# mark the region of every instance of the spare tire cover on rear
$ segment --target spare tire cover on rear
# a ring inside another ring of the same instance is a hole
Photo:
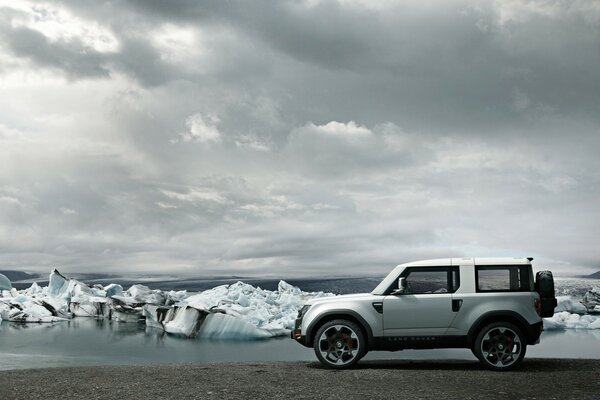
[[[535,286],[536,290],[540,295],[541,298],[555,298],[555,293],[553,276],[551,271],[539,271],[536,275],[536,279]]]
[[[551,271],[541,271],[536,274],[535,290],[540,294],[541,302],[541,316],[544,318],[552,317],[554,314],[554,310],[557,305],[557,301],[555,297],[555,293],[553,276]]]

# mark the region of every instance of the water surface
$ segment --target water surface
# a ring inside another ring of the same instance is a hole
[[[87,318],[76,318],[69,321],[52,324],[20,324],[5,322],[0,323],[0,369],[14,369],[68,366],[123,365],[170,363],[199,363],[231,361],[316,361],[313,351],[302,346],[287,338],[247,341],[216,340],[180,338],[140,324],[121,323]],[[568,330],[567,331],[543,332],[540,345],[528,347],[527,353],[529,357],[586,358],[600,358],[600,332]],[[399,352],[371,352],[364,359],[475,359],[468,349],[440,349],[436,350],[407,350]]]

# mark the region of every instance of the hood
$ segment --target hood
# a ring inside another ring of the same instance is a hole
[[[306,304],[311,306],[324,303],[332,303],[349,301],[372,300],[375,296],[370,293],[361,293],[359,294],[353,294],[339,295],[331,297],[327,297],[317,298],[309,300]]]

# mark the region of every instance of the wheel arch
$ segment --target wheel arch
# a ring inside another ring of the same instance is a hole
[[[308,326],[306,333],[307,342],[308,346],[313,346],[313,336],[323,324],[336,319],[342,319],[354,322],[360,327],[367,340],[368,347],[372,345],[373,335],[372,330],[370,326],[362,316],[356,312],[351,310],[340,309],[338,310],[330,310],[320,315]]]
[[[519,314],[513,311],[507,310],[499,310],[497,311],[492,311],[484,314],[478,318],[468,331],[467,338],[469,346],[472,346],[475,342],[477,335],[483,327],[494,322],[507,322],[519,327],[529,342],[529,337],[528,322]]]

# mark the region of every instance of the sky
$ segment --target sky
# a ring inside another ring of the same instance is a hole
[[[42,272],[58,266],[62,271],[262,276],[359,276],[384,274],[397,264],[419,259],[472,256],[534,256],[537,269],[549,268],[566,273],[586,273],[600,270],[600,2],[596,0],[418,1],[365,0],[245,1],[118,1],[67,0],[47,2],[0,0],[0,268]]]

